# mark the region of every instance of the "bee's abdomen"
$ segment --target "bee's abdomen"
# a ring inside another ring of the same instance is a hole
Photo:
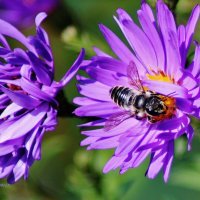
[[[115,103],[121,107],[125,108],[129,106],[130,99],[132,99],[132,97],[134,94],[130,88],[124,87],[116,86],[112,88],[111,88],[110,92],[111,98]]]

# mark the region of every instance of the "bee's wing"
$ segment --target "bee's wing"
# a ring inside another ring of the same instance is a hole
[[[111,116],[106,122],[104,128],[105,131],[108,131],[114,128],[124,121],[125,120],[131,117],[132,115],[131,113],[127,111],[123,111],[123,112],[118,113],[111,115]]]
[[[141,82],[137,68],[134,62],[132,61],[131,61],[128,66],[127,71],[127,76],[129,80],[129,83],[133,86],[137,88],[138,90],[143,91],[144,91],[144,89],[142,85],[142,82]]]

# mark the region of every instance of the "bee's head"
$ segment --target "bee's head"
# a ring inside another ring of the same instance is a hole
[[[164,103],[159,97],[155,96],[150,96],[152,97],[149,97],[146,101],[145,109],[147,113],[148,114],[152,116],[157,116],[161,114],[165,114],[167,108],[166,107]]]

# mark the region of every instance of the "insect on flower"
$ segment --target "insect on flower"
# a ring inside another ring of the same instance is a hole
[[[119,114],[111,116],[106,123],[106,127],[105,130],[108,130],[113,127],[113,128],[121,123],[122,121],[134,116],[139,120],[147,118],[150,123],[154,123],[163,120],[172,118],[175,113],[176,106],[174,98],[169,95],[168,96],[157,93],[150,90],[146,90],[143,86],[139,76],[139,74],[135,65],[133,62],[130,62],[127,72],[127,76],[130,80],[130,84],[133,88],[121,86],[116,86],[112,87],[110,91],[110,95],[112,99],[117,105],[121,107],[128,112],[123,112]]]

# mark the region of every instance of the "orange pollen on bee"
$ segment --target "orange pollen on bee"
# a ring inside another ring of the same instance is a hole
[[[165,114],[160,114],[162,115],[152,117],[154,121],[161,121],[165,119],[169,119],[173,117],[176,111],[176,102],[175,98],[165,96],[161,95],[159,95],[159,98],[162,99],[163,102],[166,107]]]
[[[166,107],[165,114],[160,114],[162,115],[152,117],[153,120],[156,121],[160,121],[165,119],[169,119],[172,118],[176,111],[176,99],[170,96],[167,96],[159,94],[159,97],[163,102]],[[170,77],[168,76],[162,71],[155,72],[155,71],[151,69],[152,74],[146,74],[146,75],[149,80],[155,81],[166,82],[174,84],[176,83],[174,77]],[[145,89],[146,91],[146,88]]]

